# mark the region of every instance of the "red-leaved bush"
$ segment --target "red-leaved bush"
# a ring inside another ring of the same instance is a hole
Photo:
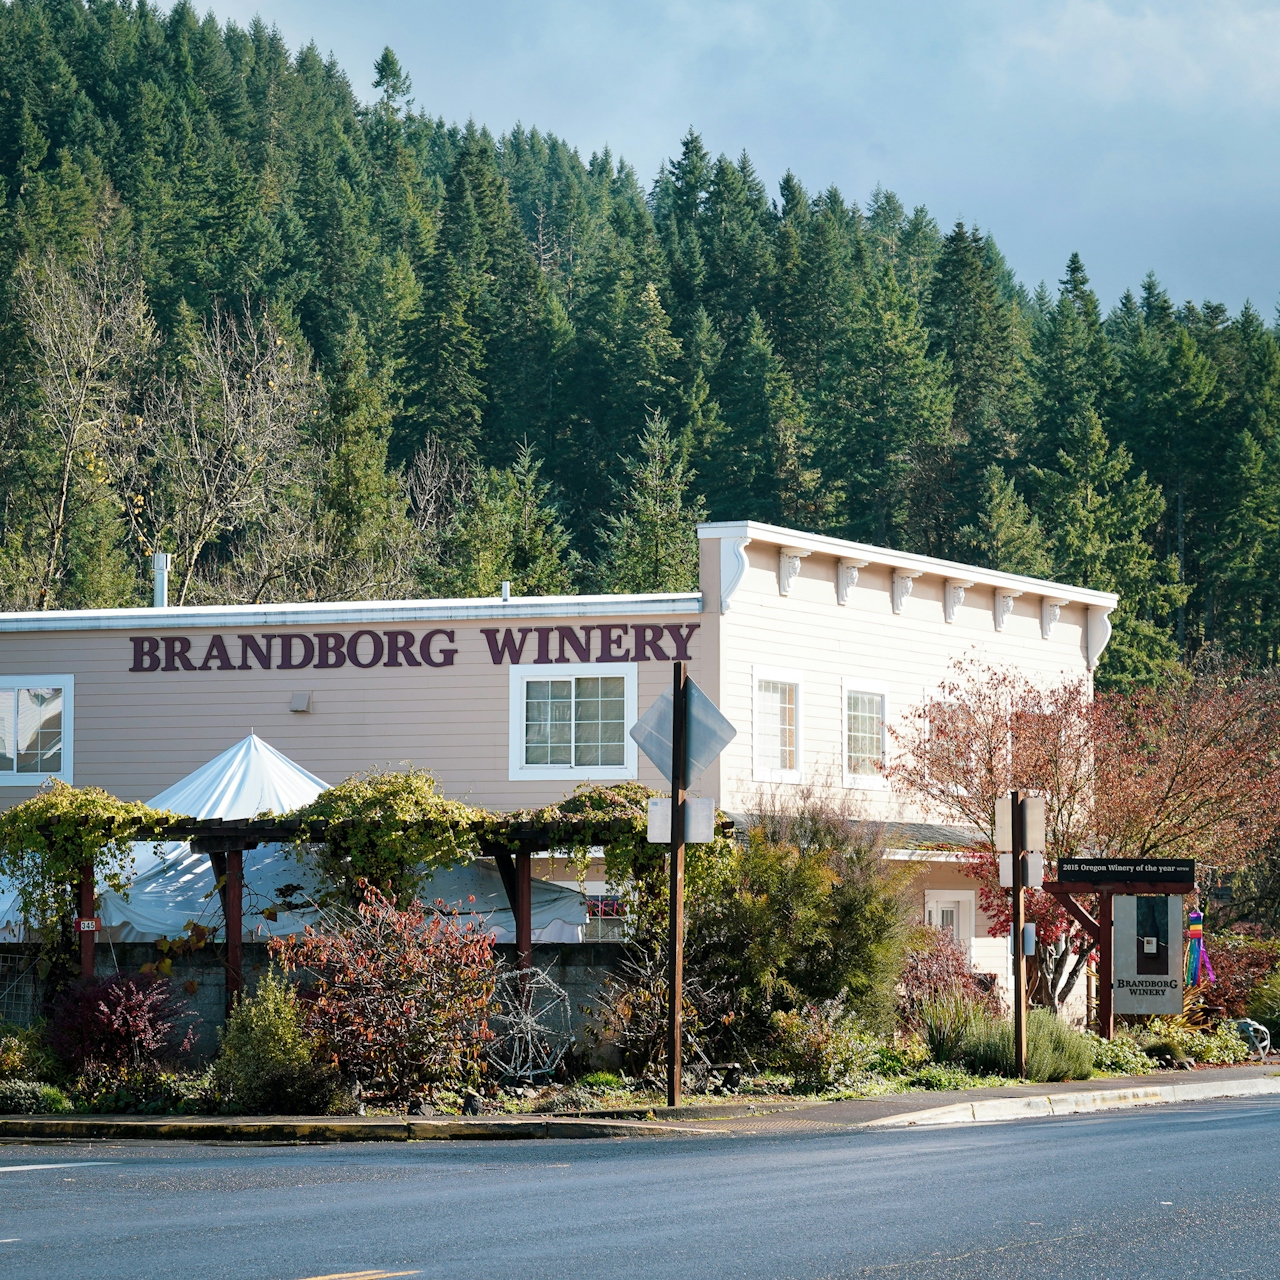
[[[328,925],[271,942],[271,951],[286,971],[300,971],[309,982],[303,994],[306,1022],[342,1075],[400,1103],[425,1090],[430,1096],[439,1085],[478,1080],[483,1068],[483,1047],[492,1037],[486,1019],[493,993],[496,965],[491,938],[472,923],[461,925],[454,919],[427,910],[416,899],[403,911],[373,886],[363,885],[364,899],[353,915],[332,917]]]
[[[914,1029],[919,1029],[918,1011],[922,1003],[943,996],[958,995],[970,1002],[988,1009],[993,1016],[1000,1016],[1002,1009],[998,995],[987,987],[972,968],[964,952],[949,932],[924,925],[921,931],[921,941],[909,951],[899,981],[899,1008],[904,1022]]]
[[[1255,986],[1270,974],[1280,962],[1280,943],[1241,936],[1217,934],[1207,940],[1207,951],[1217,981],[1204,987],[1205,1003],[1224,1007],[1227,1017],[1242,1017],[1246,1015],[1250,994]]]
[[[78,1071],[87,1061],[128,1069],[155,1069],[190,1050],[198,1017],[167,979],[148,975],[118,974],[103,980],[77,983],[61,995],[53,1010],[46,1036],[50,1050],[61,1060]]]

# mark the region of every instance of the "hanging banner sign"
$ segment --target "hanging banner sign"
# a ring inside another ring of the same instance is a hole
[[[1180,1014],[1183,1009],[1183,898],[1179,895],[1118,895],[1113,899],[1114,923],[1114,1010],[1116,1014]]]
[[[1148,883],[1191,884],[1195,879],[1195,860],[1153,859],[1142,860],[1101,858],[1060,858],[1058,862],[1057,879],[1061,882],[1082,882],[1096,884],[1127,881]]]

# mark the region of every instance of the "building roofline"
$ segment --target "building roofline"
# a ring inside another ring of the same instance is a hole
[[[968,565],[939,558],[859,543],[824,535],[812,534],[754,521],[727,521],[698,524],[698,536],[702,539],[744,539],[769,545],[796,547],[803,551],[862,561],[866,563],[965,581],[974,585],[996,588],[1109,610],[1114,609],[1120,600],[1117,594]]]
[[[696,614],[703,610],[700,592],[574,596],[514,597],[504,603],[500,598],[300,603],[282,604],[38,611],[0,613],[0,634],[89,630],[129,630],[146,631],[230,627],[266,627],[483,621],[493,620],[513,622],[527,619]]]

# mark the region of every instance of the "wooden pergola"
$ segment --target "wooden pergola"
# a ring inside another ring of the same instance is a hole
[[[244,853],[263,844],[293,842],[304,826],[301,819],[271,817],[248,819],[180,819],[153,834],[156,841],[182,841],[209,858],[219,890],[226,931],[226,985],[228,1004],[243,987],[243,933]],[[611,838],[635,837],[635,827],[629,820],[600,821],[597,816],[562,820],[552,826],[518,818],[501,825],[490,821],[470,827],[482,855],[495,859],[515,921],[517,961],[521,969],[532,968],[532,855],[574,844],[575,836],[606,844]],[[94,877],[92,864],[82,871],[79,892],[82,977],[92,978],[95,964]],[[308,842],[323,843],[329,830],[356,826],[354,819],[330,825],[316,820],[306,824]]]

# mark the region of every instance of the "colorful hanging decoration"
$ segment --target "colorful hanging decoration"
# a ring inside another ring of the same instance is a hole
[[[1216,983],[1216,978],[1206,950],[1203,935],[1203,914],[1192,910],[1188,915],[1189,928],[1188,933],[1189,941],[1186,974],[1186,987],[1192,987],[1206,980],[1210,983]]]

